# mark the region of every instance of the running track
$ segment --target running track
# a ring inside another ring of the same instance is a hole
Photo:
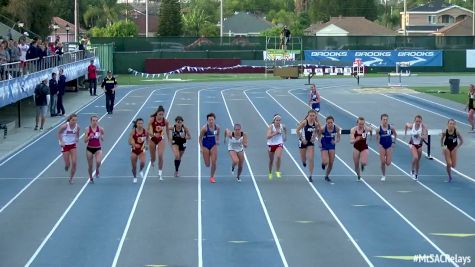
[[[57,145],[56,129],[0,162],[0,266],[302,266],[419,266],[412,261],[415,254],[444,254],[470,256],[472,261],[465,266],[475,266],[475,183],[472,163],[469,159],[475,146],[474,136],[467,133],[466,119],[460,105],[418,94],[392,93],[362,93],[354,89],[354,79],[322,79],[317,81],[322,98],[322,116],[333,115],[340,127],[347,129],[354,125],[355,116],[364,116],[368,122],[378,124],[380,113],[390,113],[390,122],[400,129],[417,114],[421,114],[429,128],[444,128],[448,117],[455,118],[466,142],[459,152],[459,163],[453,184],[445,184],[445,168],[439,160],[443,159],[437,144],[432,146],[435,160],[421,160],[420,182],[413,181],[408,174],[410,160],[406,140],[403,135],[394,152],[394,165],[389,168],[386,182],[381,182],[377,149],[374,139],[370,143],[369,164],[363,174],[364,182],[358,183],[352,169],[352,148],[346,135],[337,146],[337,157],[332,175],[335,184],[324,183],[321,170],[317,168],[313,185],[307,182],[305,170],[301,165],[295,136],[290,136],[283,155],[282,179],[267,180],[266,125],[277,112],[290,129],[306,115],[306,89],[303,80],[169,84],[145,87],[124,87],[118,91],[114,116],[105,115],[102,97],[79,111],[78,121],[84,130],[91,114],[98,114],[107,134],[103,144],[104,158],[100,177],[93,186],[86,182],[87,172],[84,143],[80,143],[78,150],[78,167],[76,183],[69,186]],[[181,178],[173,178],[173,159],[170,147],[166,146],[164,175],[166,181],[158,182],[156,170],[147,165],[146,177],[137,184],[132,184],[127,140],[132,120],[138,117],[147,118],[160,104],[164,106],[171,121],[178,115],[182,115],[193,136],[181,164]],[[232,122],[240,122],[250,137],[242,183],[237,183],[230,173],[230,166],[225,145],[220,144],[216,184],[208,183],[209,170],[205,167],[199,154],[196,140],[199,126],[203,125],[209,112],[217,113],[217,122],[223,129],[232,127]],[[446,78],[411,78],[410,84],[446,84]],[[384,84],[385,79],[364,79],[367,85]],[[446,262],[440,266],[464,266],[459,262]],[[321,157],[317,151],[315,161],[318,168]]]

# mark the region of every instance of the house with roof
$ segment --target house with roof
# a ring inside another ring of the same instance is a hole
[[[437,32],[444,28],[461,21],[468,17],[473,17],[473,12],[470,10],[451,3],[447,3],[443,0],[435,0],[426,4],[414,7],[406,11],[406,17],[402,11],[400,14],[402,27],[397,31],[401,34],[412,35],[429,35]]]
[[[75,42],[74,37],[75,39],[74,32],[75,27],[74,23],[69,22],[59,17],[53,17],[52,19],[51,32],[49,37],[51,42],[54,42],[57,37],[59,37],[60,41],[63,42]],[[86,30],[80,27],[78,30],[79,38],[87,32]]]
[[[226,36],[259,36],[261,32],[273,27],[272,23],[262,18],[248,12],[235,12],[233,16],[225,19],[223,23],[223,34]]]
[[[134,9],[129,16],[129,19],[133,21],[137,26],[139,36],[146,36],[146,16],[145,11],[137,9]],[[158,29],[159,20],[157,15],[149,13],[148,16],[148,36],[153,36],[157,33]]]
[[[311,26],[304,30],[305,35],[312,36],[394,36],[396,32],[383,26],[373,22],[363,17],[341,17],[332,17],[328,22],[322,23],[312,24]]]

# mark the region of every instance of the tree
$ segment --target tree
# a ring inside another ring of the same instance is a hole
[[[13,1],[10,1],[6,9],[8,13],[12,16],[14,20],[20,20],[25,24],[25,28],[29,29],[43,37],[45,37],[50,34],[51,30],[50,26],[53,15],[53,9],[51,9],[49,1],[45,0],[17,0]]]
[[[183,29],[184,35],[196,37],[201,36],[209,36],[217,31],[217,26],[209,21],[209,16],[207,16],[204,10],[200,9],[194,9],[187,13],[183,15]]]
[[[132,37],[137,36],[138,32],[138,31],[137,27],[135,23],[131,21],[130,21],[121,20],[116,22],[109,26],[101,28],[102,27],[95,27],[91,29],[91,35],[94,37]]]
[[[158,34],[161,36],[178,36],[182,35],[182,19],[180,3],[176,0],[162,0],[160,5],[159,24]]]

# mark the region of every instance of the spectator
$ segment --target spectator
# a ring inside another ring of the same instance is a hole
[[[65,70],[61,69],[59,71],[59,78],[57,86],[57,91],[58,89],[57,96],[57,111],[56,115],[60,116],[58,115],[64,116],[65,114],[65,110],[63,104],[63,97],[65,92],[66,82],[66,76],[64,75],[64,71]]]
[[[6,46],[7,42],[5,41],[4,41],[0,43],[0,80],[6,79],[6,65],[9,61],[10,57],[8,51],[6,50]]]
[[[93,96],[93,95],[96,96],[97,80],[97,72],[96,67],[94,64],[94,60],[91,60],[87,71],[88,75],[89,87],[90,95]]]
[[[102,83],[101,86],[105,91],[106,99],[106,109],[108,113],[108,114],[112,114],[113,112],[115,97],[115,91],[117,87],[117,82],[111,71],[108,71],[107,74]]]
[[[61,64],[62,57],[63,53],[62,44],[61,42],[57,42],[57,44],[55,48],[55,53],[57,56],[57,61],[58,65]]]
[[[29,48],[28,44],[26,44],[25,38],[20,38],[19,41],[18,47],[20,51],[20,57],[19,59],[21,63],[20,65],[21,71],[23,74],[27,74],[25,73],[26,61],[26,55]]]
[[[47,56],[47,46],[46,48],[43,42],[40,42],[38,46],[38,58],[39,58],[37,62],[38,66],[38,69],[41,70],[45,69],[48,67],[47,64],[47,59],[45,59]]]
[[[290,30],[286,27],[288,26],[284,26],[284,27],[281,32],[281,42],[282,48],[283,50],[287,50],[287,44],[290,42],[291,34]]]
[[[20,60],[20,58],[21,52],[19,48],[18,43],[17,41],[12,41],[9,45],[11,61],[14,62],[19,62]]]
[[[37,44],[38,38],[37,40],[36,36],[30,44],[26,54],[26,60],[31,60],[39,58],[38,57],[38,53]],[[28,65],[31,67],[29,67],[32,72],[35,71],[35,64],[31,64],[35,62],[32,62]]]
[[[50,95],[51,96],[49,108],[50,108],[50,113],[51,117],[57,116],[57,111],[56,113],[57,107],[57,103],[58,87],[58,83],[56,79],[56,73],[52,72],[52,77],[49,81]]]
[[[79,55],[81,59],[85,58],[85,41],[83,40],[82,39],[78,47],[79,53]]]
[[[36,125],[34,129],[35,131],[38,130],[38,124],[40,124],[40,126],[39,130],[43,132],[44,124],[46,119],[46,115],[48,106],[50,99],[50,94],[49,89],[47,85],[48,79],[46,78],[38,85],[37,85],[34,91],[34,99],[36,107]]]

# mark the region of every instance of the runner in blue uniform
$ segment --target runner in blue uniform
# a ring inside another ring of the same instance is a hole
[[[392,159],[392,147],[395,143],[397,136],[396,130],[393,126],[389,124],[388,119],[388,114],[381,114],[381,124],[379,128],[376,132],[376,138],[379,144],[379,151],[381,163],[381,167],[382,173],[381,181],[385,181],[386,177],[385,178],[386,172],[386,166],[391,165]]]
[[[215,119],[216,117],[214,113],[208,113],[207,116],[207,124],[202,127],[200,133],[198,140],[200,145],[202,154],[206,167],[211,167],[210,179],[209,179],[211,183],[216,183],[215,175],[217,158],[217,147],[219,144],[219,135],[220,131],[219,126],[215,124]]]
[[[329,176],[333,166],[335,156],[335,152],[336,144],[340,142],[341,133],[339,128],[334,124],[334,119],[331,115],[326,118],[326,125],[322,128],[320,128],[319,133],[319,137],[321,141],[320,144],[322,160],[322,169],[325,170],[326,168],[325,181],[332,182]]]

